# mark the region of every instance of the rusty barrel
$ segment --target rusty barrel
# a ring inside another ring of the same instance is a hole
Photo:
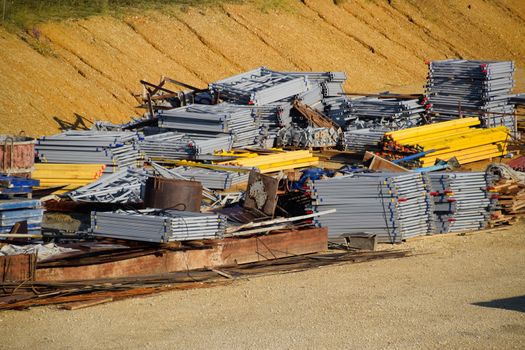
[[[151,177],[147,179],[144,194],[144,200],[146,208],[170,209],[196,212],[200,212],[200,207],[202,199],[202,185],[200,182],[184,180],[169,179],[158,177]]]

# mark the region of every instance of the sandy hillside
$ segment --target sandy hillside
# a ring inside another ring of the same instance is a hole
[[[209,81],[263,65],[282,70],[344,70],[350,76],[346,88],[350,91],[421,91],[426,75],[425,60],[455,57],[482,59],[513,59],[522,70],[525,66],[525,2],[520,0],[481,1],[448,0],[408,1],[361,0],[346,1],[339,5],[324,0],[284,1],[282,5],[272,8],[262,7],[259,1],[199,7],[173,7],[161,12],[132,13],[119,17],[104,16],[37,25],[30,33],[0,31],[0,132],[17,133],[22,130],[31,135],[49,134],[57,131],[58,126],[53,117],[72,122],[77,115],[99,120],[122,121],[138,113],[133,93],[140,92],[139,79],[158,80],[165,75],[202,87]],[[525,90],[525,79],[520,71],[519,90]]]

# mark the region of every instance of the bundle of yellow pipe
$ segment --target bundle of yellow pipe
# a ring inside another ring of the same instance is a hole
[[[233,161],[225,162],[221,164],[233,164],[238,166],[256,168],[262,173],[267,173],[291,169],[313,166],[317,165],[319,162],[319,158],[313,156],[312,152],[305,150],[297,151],[284,152],[266,155],[261,155],[253,157],[247,157],[239,158]]]
[[[66,186],[61,189],[54,192],[54,193],[59,194],[67,192],[81,187],[93,182],[101,177],[106,167],[104,164],[64,164],[38,163],[35,166],[35,170],[32,175],[33,178],[40,180],[40,188],[48,188],[60,186]]]
[[[507,150],[507,143],[509,139],[509,130],[503,126],[485,129],[477,128],[472,127],[480,125],[479,118],[464,118],[455,120],[385,133],[386,140],[402,147],[409,148],[420,152],[432,150],[437,150],[419,159],[420,166],[424,167],[434,165],[437,159],[447,160],[455,156],[461,165],[463,164],[505,155]]]

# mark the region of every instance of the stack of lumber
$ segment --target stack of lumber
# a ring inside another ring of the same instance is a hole
[[[480,124],[479,118],[464,118],[386,133],[383,142],[383,156],[393,159],[398,159],[408,155],[423,152],[428,153],[419,159],[415,166],[422,167],[433,166],[438,159],[447,161],[455,156],[460,164],[464,164],[505,155],[507,151],[507,144],[510,138],[508,129],[504,126],[484,129],[474,128]]]
[[[32,175],[34,179],[40,180],[40,188],[45,188],[62,187],[54,193],[61,194],[77,189],[93,182],[101,177],[106,169],[106,165],[102,164],[64,164],[38,163],[35,166],[35,170]]]
[[[316,166],[319,162],[319,157],[314,157],[312,151],[303,150],[295,151],[284,152],[267,155],[262,155],[247,157],[242,157],[232,161],[226,162],[226,163],[244,167],[257,169],[262,173],[267,173],[312,166]]]
[[[491,222],[492,225],[496,225],[506,223],[512,223],[521,217],[525,216],[525,183],[510,179],[502,179],[494,188],[495,191],[499,193],[498,200],[499,210],[493,214]]]

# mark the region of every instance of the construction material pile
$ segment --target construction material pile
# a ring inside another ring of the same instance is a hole
[[[344,136],[342,140],[342,144],[345,150],[350,150],[360,152],[362,153],[368,150],[374,150],[379,148],[379,144],[383,139],[386,132],[391,131],[388,129],[382,129],[378,128],[374,129],[367,128],[363,129],[355,129],[349,130],[344,132]]]
[[[473,117],[448,121],[401,130],[386,133],[382,148],[383,155],[391,159],[398,159],[408,155],[422,152],[422,156],[414,161],[412,166],[419,167],[426,167],[434,165],[438,159],[446,161],[454,157],[458,160],[460,164],[464,164],[494,157],[504,156],[507,152],[507,145],[509,138],[508,129],[503,126],[485,129],[473,128],[481,123],[478,118]]]
[[[433,210],[431,198],[426,188],[428,181],[423,174],[411,173],[363,173],[312,181],[307,184],[312,200],[311,211],[316,212],[332,209],[336,209],[335,213],[313,219],[317,226],[329,227],[329,240],[337,242],[344,241],[344,237],[365,233],[376,234],[379,242],[395,243],[407,238],[432,232],[431,221],[431,214]]]
[[[483,229],[487,226],[491,217],[491,213],[495,210],[497,203],[497,196],[492,188],[492,176],[484,172],[451,172],[447,173],[429,173],[428,176],[431,181],[431,186],[434,203],[434,226],[437,233],[458,232],[462,231]]]
[[[192,159],[202,155],[208,155],[212,154],[216,151],[230,151],[233,145],[233,136],[229,135],[218,134],[208,135],[204,136],[200,134],[181,134],[174,132],[167,132],[158,134],[148,135],[138,142],[140,149],[148,160],[152,161],[167,160]]]
[[[110,203],[137,203],[142,201],[141,194],[141,189],[147,179],[150,175],[146,170],[142,169],[125,168],[115,173],[106,175],[98,180],[75,190],[67,194],[69,198],[75,201]]]
[[[56,194],[62,194],[79,188],[95,181],[102,176],[106,168],[106,164],[69,164],[47,163],[35,163],[35,170],[32,175],[33,178],[40,181],[40,188],[44,189],[46,188],[61,187],[54,192]]]
[[[197,133],[211,138],[225,134],[229,134],[233,136],[233,147],[240,147],[257,144],[261,133],[260,124],[257,119],[253,117],[251,108],[245,108],[225,103],[215,105],[192,105],[169,110],[159,111],[159,126],[163,128],[175,130],[179,132],[190,133]]]
[[[35,148],[37,156],[41,162],[50,163],[91,164],[106,164],[105,173],[109,173],[114,172],[122,168],[142,166],[141,155],[136,144],[142,137],[140,133],[120,131],[115,132],[107,131],[65,131],[67,132],[51,136],[45,136],[37,140]]]
[[[215,239],[222,238],[224,234],[226,221],[225,217],[215,214],[205,214],[190,212],[171,210],[144,210],[140,211],[100,212],[92,212],[91,217],[91,229],[94,236],[121,239],[125,239],[156,243],[165,243],[175,241],[179,241],[209,239]]]
[[[373,97],[363,97],[349,100],[349,115],[347,119],[348,126],[364,128],[385,127],[394,130],[409,128],[422,124],[422,114],[425,110],[424,106],[416,99],[377,98]]]
[[[517,136],[516,121],[514,114],[514,107],[510,101],[512,89],[514,85],[513,74],[515,69],[513,61],[485,61],[450,59],[449,60],[433,61],[429,63],[429,70],[426,88],[431,111],[437,120],[446,120],[455,119],[463,115],[472,116],[477,116],[481,119],[483,127],[505,126],[509,129],[512,135]]]

